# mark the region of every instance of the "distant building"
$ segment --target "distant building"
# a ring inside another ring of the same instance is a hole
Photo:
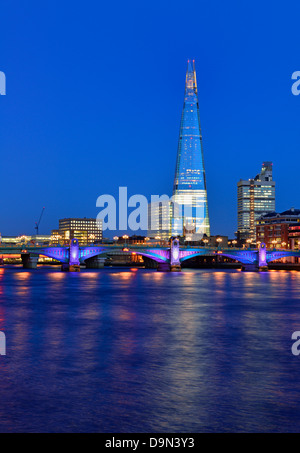
[[[119,237],[115,236],[113,240],[114,243],[120,245],[125,245],[129,244],[133,245],[140,244],[144,244],[148,241],[144,240],[147,238],[145,236],[137,235],[127,236],[129,235],[124,235]]]
[[[293,250],[300,250],[300,209],[292,208],[281,213],[273,212],[260,217],[256,222],[256,229],[257,241],[266,243],[268,248],[285,248]]]
[[[256,242],[256,220],[263,215],[275,211],[275,181],[273,181],[272,166],[272,162],[264,162],[261,171],[255,178],[247,180],[240,180],[237,185],[238,209],[238,224],[237,237],[240,242],[244,242],[248,239]]]
[[[148,232],[147,234],[149,238],[155,238],[168,241],[172,235],[171,227],[172,215],[172,205],[171,201],[165,201],[163,202],[153,202],[148,205]]]
[[[102,221],[97,220],[93,218],[67,218],[59,220],[59,230],[52,230],[52,242],[58,242],[69,243],[70,240],[75,238],[78,239],[80,245],[85,245],[89,243],[94,243],[101,242],[102,238]]]
[[[51,236],[49,235],[22,235],[18,236],[2,236],[1,241],[2,244],[13,245],[31,244],[34,245],[47,245],[49,244],[51,240]]]
[[[59,230],[57,229],[51,231],[51,242],[56,243],[60,241],[58,240],[62,240],[62,238],[59,233]]]
[[[218,246],[227,248],[228,246],[228,236],[218,235],[216,236],[211,236],[207,238],[208,242],[207,245],[211,247],[218,247]],[[203,242],[206,243],[206,241],[204,238]]]
[[[193,246],[208,247],[222,247],[227,248],[229,244],[228,240],[228,236],[220,235],[209,235],[211,236],[204,235],[202,239],[198,240],[193,240],[196,238],[192,236],[191,237],[187,236],[183,239],[184,238],[180,238],[180,243],[183,245]]]

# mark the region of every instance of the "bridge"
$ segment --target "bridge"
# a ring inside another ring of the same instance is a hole
[[[37,267],[38,260],[40,255],[54,259],[60,262],[63,271],[80,271],[80,264],[86,264],[87,268],[94,269],[103,267],[107,255],[121,254],[136,254],[150,259],[156,262],[158,271],[180,271],[182,263],[187,260],[199,256],[207,257],[209,256],[216,257],[221,256],[240,262],[243,270],[252,271],[267,270],[269,263],[285,257],[300,257],[300,251],[292,250],[268,250],[265,244],[261,243],[258,249],[251,249],[200,247],[181,246],[178,239],[172,239],[169,246],[138,245],[120,246],[116,245],[86,246],[80,246],[77,239],[71,239],[69,246],[59,246],[43,247],[31,245],[32,246],[0,246],[0,255],[10,255],[20,254],[24,268],[31,269]]]

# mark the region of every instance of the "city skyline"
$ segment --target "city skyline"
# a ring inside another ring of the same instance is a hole
[[[102,448],[126,448],[142,453],[150,449],[175,448],[199,450],[201,433],[299,433],[300,386],[298,377],[300,353],[300,209],[298,172],[300,165],[300,68],[298,42],[299,1],[293,0],[285,5],[272,2],[203,1],[100,2],[16,1],[1,4],[0,113],[0,371],[0,433],[98,433]]]
[[[272,11],[274,25],[278,20],[286,34],[279,39],[272,24],[263,20],[267,10],[260,5],[260,18],[255,13],[255,4],[247,13],[251,19],[246,23],[234,21],[241,10],[219,4],[218,11],[208,4],[196,6],[195,17],[183,25],[179,36],[176,26],[181,18],[180,7],[170,11],[162,5],[160,18],[155,15],[155,7],[147,12],[157,23],[157,34],[149,39],[149,29],[143,29],[143,23],[136,22],[129,7],[111,30],[109,24],[96,29],[96,19],[100,9],[95,5],[95,18],[71,8],[71,21],[64,22],[50,10],[40,22],[36,23],[35,1],[25,10],[17,10],[13,27],[8,29],[6,23],[0,32],[4,47],[1,66],[7,77],[7,94],[1,97],[2,186],[7,188],[1,199],[0,231],[3,235],[32,234],[42,206],[47,206],[39,230],[44,234],[54,229],[60,217],[93,217],[97,215],[96,198],[103,193],[116,194],[120,185],[126,185],[130,194],[142,193],[149,198],[152,193],[169,193],[173,182],[174,163],[182,105],[184,68],[189,56],[197,61],[198,87],[204,145],[211,234],[226,234],[232,237],[236,229],[236,181],[256,173],[256,168],[265,160],[273,161],[277,186],[277,207],[280,212],[290,206],[298,206],[298,182],[297,171],[300,161],[297,151],[300,141],[298,122],[299,98],[291,94],[292,73],[298,69],[296,28],[287,12]],[[83,32],[80,38],[69,41],[66,36],[73,33],[74,24],[80,24]],[[47,39],[54,23],[56,27],[56,40]],[[199,31],[196,27],[200,15],[211,19],[203,22]],[[267,32],[272,40],[261,45],[261,37]],[[283,157],[293,153],[293,166]],[[106,46],[99,46],[107,36],[111,38]],[[109,17],[112,8],[106,5],[104,13]],[[10,5],[3,5],[5,15],[9,13]],[[160,41],[168,32],[171,40]],[[68,11],[67,3],[62,8],[62,15]],[[226,36],[219,46],[226,25]],[[60,41],[65,43],[62,49],[57,45]],[[172,21],[164,22],[169,13]],[[128,33],[128,20],[133,30]],[[138,33],[140,46],[135,42]],[[136,77],[137,68],[142,76]],[[125,17],[127,21],[125,34],[124,21]],[[39,42],[34,31],[39,32]],[[23,43],[19,36],[26,36]]]

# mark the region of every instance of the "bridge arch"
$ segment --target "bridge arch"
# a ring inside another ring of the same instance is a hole
[[[267,252],[267,263],[269,263],[283,258],[292,257],[296,257],[300,258],[300,251],[295,250],[285,251],[274,251],[276,250]]]
[[[38,251],[38,255],[46,256],[46,257],[54,259],[62,263],[68,263],[69,259],[69,249],[65,247],[52,247],[54,248],[42,249]]]
[[[242,264],[254,264],[257,260],[257,253],[250,251],[226,251],[212,250],[205,249],[201,250],[188,250],[180,251],[180,261],[182,262],[195,257],[200,256],[205,257],[203,256],[217,257],[219,256],[229,258],[239,262]]]
[[[151,249],[147,250],[143,249],[142,250],[136,249],[129,249],[125,251],[119,249],[118,251],[123,253],[125,252],[129,255],[134,254],[147,257],[158,263],[169,263],[169,251],[161,249]],[[109,254],[113,252],[117,253],[117,250],[107,248],[99,247],[82,247],[80,250],[80,262],[84,262],[87,259],[91,258],[105,254]]]
[[[94,247],[90,246],[92,247],[79,247],[79,261],[82,263],[87,259],[95,257],[106,253],[107,251],[105,248],[101,247]]]
[[[156,253],[151,253],[143,251],[132,251],[131,254],[134,253],[137,255],[143,256],[149,258],[158,263],[169,263],[169,258]]]

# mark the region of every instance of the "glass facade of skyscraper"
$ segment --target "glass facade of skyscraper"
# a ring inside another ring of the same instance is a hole
[[[172,235],[182,235],[189,238],[189,240],[196,240],[201,238],[203,234],[210,235],[210,227],[208,211],[207,194],[202,142],[197,87],[196,74],[194,62],[189,61],[186,76],[184,103],[181,120],[174,184],[173,193],[173,200],[175,203],[172,224]]]
[[[237,189],[238,199],[238,237],[242,242],[248,239],[254,241],[256,240],[256,220],[261,216],[275,211],[275,181],[273,181],[273,173],[272,162],[263,162],[261,173],[254,178],[247,180],[239,180]]]

